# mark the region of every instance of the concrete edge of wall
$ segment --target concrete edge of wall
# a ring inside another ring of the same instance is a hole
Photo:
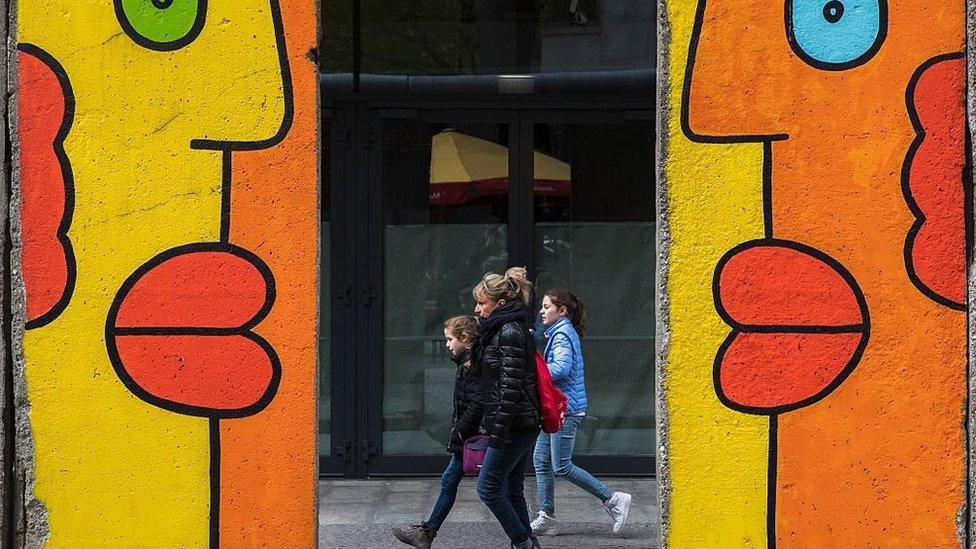
[[[656,472],[658,483],[659,544],[662,549],[667,548],[671,488],[669,470],[669,419],[665,396],[665,368],[668,358],[670,342],[670,304],[668,290],[668,278],[670,259],[670,230],[665,165],[667,161],[671,106],[670,101],[670,50],[671,36],[667,0],[658,0],[657,42],[658,54],[657,62],[656,123],[657,130],[656,143],[656,201],[657,217],[656,246],[657,251],[656,272],[656,359],[655,363],[656,457]]]
[[[30,405],[27,392],[23,344],[26,321],[26,304],[21,262],[22,237],[20,220],[21,194],[19,173],[20,163],[20,145],[16,132],[18,121],[17,38],[17,0],[7,0],[8,18],[7,43],[7,96],[9,100],[7,108],[7,131],[10,138],[9,160],[11,164],[8,195],[9,199],[8,209],[10,232],[10,256],[9,260],[10,306],[9,316],[11,323],[8,329],[11,345],[13,379],[15,455],[13,487],[15,494],[15,546],[27,548],[43,547],[49,539],[49,527],[46,506],[36,498],[35,489],[34,456],[35,451],[30,421]]]
[[[0,420],[0,475],[0,501],[2,508],[0,515],[0,548],[13,549],[12,529],[14,496],[12,488],[13,454],[13,442],[11,430],[13,426],[12,382],[10,369],[11,365],[7,359],[9,344],[8,333],[7,311],[2,311],[2,319],[3,337],[0,337],[0,390],[0,410],[3,416]],[[0,216],[0,226],[4,226],[6,219],[3,215],[6,211],[10,169],[9,161],[5,153],[0,159]],[[11,129],[6,126],[6,109],[8,104],[7,83],[7,74],[5,70],[0,76],[0,87],[4,92],[3,111],[0,115],[3,119],[4,131],[0,133],[0,148],[6,152]],[[3,26],[5,39],[7,35],[7,2],[0,4],[0,22]],[[0,289],[6,298],[7,283],[6,269],[0,269]],[[4,231],[0,236],[0,248],[5,248],[7,236]]]

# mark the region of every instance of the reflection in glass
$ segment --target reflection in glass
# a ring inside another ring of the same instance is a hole
[[[537,125],[535,129],[535,147],[570,165],[570,194],[540,192],[540,181],[549,176],[536,169],[535,213],[536,219],[535,242],[539,299],[545,290],[565,286],[582,298],[587,308],[587,329],[583,344],[589,407],[576,442],[576,454],[623,455],[654,455],[654,346],[655,322],[654,299],[655,241],[653,165],[653,129],[646,123],[617,124]]]
[[[471,289],[487,270],[501,271],[507,266],[508,172],[507,126],[490,124],[440,125],[409,122],[388,122],[383,129],[384,265],[384,337],[382,438],[383,454],[442,454],[450,429],[455,368],[443,344],[443,321],[452,316],[472,313]]]
[[[653,67],[655,63],[655,2],[624,0],[401,0],[394,2],[362,2],[362,73],[428,75],[490,75],[580,71],[640,69]],[[353,26],[352,2],[345,0],[324,0],[322,4],[323,43],[320,49],[322,70],[327,73],[352,72]]]

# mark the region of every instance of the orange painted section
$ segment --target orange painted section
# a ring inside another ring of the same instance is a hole
[[[173,254],[141,275],[128,291],[119,308],[115,323],[116,328],[151,328],[168,327],[191,328],[236,328],[246,324],[256,317],[268,301],[266,281],[257,267],[244,258],[223,251],[209,250]]]
[[[791,192],[774,190],[775,232],[811,243],[842,261],[859,281],[872,314],[870,341],[854,372],[827,400],[780,417],[778,449],[777,537],[784,547],[844,543],[851,547],[869,547],[883,539],[888,546],[958,547],[955,517],[964,503],[965,465],[966,314],[943,307],[918,291],[908,279],[903,254],[905,237],[913,221],[901,195],[898,174],[911,137],[900,127],[889,127],[889,133],[876,134],[856,150],[823,154],[819,163],[809,161],[811,142],[774,145],[774,178],[795,185]],[[808,138],[819,143],[837,143],[839,135],[821,134]],[[861,192],[837,193],[833,187],[841,182],[857,187]],[[876,94],[887,86],[871,86]],[[910,70],[898,83],[907,83]]]
[[[231,195],[230,242],[256,253],[274,272],[277,294],[274,308],[254,331],[269,342],[281,358],[282,373],[280,388],[267,409],[250,418],[220,421],[221,451],[220,546],[239,548],[263,547],[286,548],[306,548],[316,545],[317,397],[317,247],[312,244],[318,233],[318,149],[317,72],[309,53],[316,45],[317,15],[314,2],[307,0],[281,1],[281,6],[294,95],[294,122],[285,140],[274,148],[252,152],[234,152]]]
[[[935,301],[911,280],[905,256],[906,239],[916,220],[903,193],[902,169],[916,135],[905,99],[914,74],[936,56],[964,52],[965,2],[888,1],[887,37],[875,56],[861,66],[845,70],[820,70],[799,59],[784,38],[783,9],[771,9],[768,2],[709,0],[705,4],[691,88],[689,125],[694,133],[714,137],[778,136],[772,143],[772,237],[804,243],[843,264],[864,293],[870,317],[870,336],[863,354],[847,380],[820,402],[779,416],[777,437],[775,536],[778,547],[959,547],[956,520],[966,502],[965,414],[967,357],[965,313]],[[957,175],[945,184],[962,187],[961,139],[941,139],[939,158]],[[957,84],[943,93],[942,117],[957,117],[965,98]],[[965,253],[955,235],[955,249],[944,249],[939,260],[955,266]],[[958,225],[959,205],[937,206]]]
[[[216,337],[177,334],[161,336],[141,335],[118,336],[115,342],[121,362],[125,364],[128,373],[143,390],[156,397],[171,403],[215,411],[229,411],[245,409],[257,403],[266,393],[273,380],[274,369],[265,348],[243,335],[229,335]]]
[[[716,282],[717,300],[721,315],[736,331],[720,354],[717,388],[732,407],[751,413],[774,414],[810,404],[825,396],[848,372],[864,343],[868,320],[850,275],[813,254],[815,250],[795,249],[782,242],[764,240],[749,242],[730,252],[717,268]]]
[[[734,254],[724,266],[720,276],[721,302],[729,317],[739,324],[767,326],[845,326],[863,322],[861,311],[849,283],[828,264],[800,251],[775,245],[762,245],[748,248]]]
[[[965,149],[956,145],[965,141],[966,129],[966,115],[963,102],[958,100],[965,95],[966,79],[966,60],[960,57],[939,61],[919,74],[916,86],[911,92],[911,106],[917,119],[917,126],[922,134],[908,167],[908,193],[918,212],[918,233],[913,239],[911,249],[912,267],[920,282],[933,293],[954,304],[964,305],[966,301],[966,256],[955,252],[965,246],[966,234],[964,205],[965,199],[963,187],[956,184],[965,165]]]
[[[70,207],[68,196],[70,181],[70,168],[65,160],[59,159],[57,150],[62,144],[65,123],[70,123],[64,90],[58,76],[44,60],[28,52],[19,52],[18,76],[20,91],[18,107],[21,156],[21,207],[23,244],[22,253],[23,276],[26,294],[27,322],[33,322],[54,312],[60,302],[68,298],[71,282],[72,258],[59,232]]]
[[[719,380],[724,395],[732,402],[740,406],[761,410],[768,410],[791,406],[816,396],[823,391],[841,375],[862,340],[862,335],[858,333],[818,334],[790,333],[777,332],[768,334],[748,333],[738,334],[723,356]]]
[[[125,290],[109,337],[127,377],[150,398],[160,399],[180,411],[209,416],[211,412],[251,412],[274,388],[276,375],[275,352],[256,339],[248,328],[260,321],[270,303],[269,276],[247,258],[225,251],[210,249],[164,255],[164,260],[137,274],[133,285]]]

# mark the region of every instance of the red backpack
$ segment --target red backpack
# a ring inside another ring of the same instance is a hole
[[[568,406],[568,400],[565,394],[554,385],[547,365],[542,355],[536,350],[535,357],[535,362],[537,374],[537,382],[539,406],[542,419],[542,430],[546,433],[551,434],[559,432],[563,428],[564,419]]]

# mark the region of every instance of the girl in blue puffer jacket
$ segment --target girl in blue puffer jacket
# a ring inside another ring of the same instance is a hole
[[[554,477],[560,477],[568,480],[601,500],[613,522],[613,532],[618,533],[626,521],[632,497],[627,493],[613,492],[589,473],[572,462],[573,450],[577,431],[585,416],[587,405],[583,358],[580,337],[585,332],[585,309],[581,300],[566,289],[552,289],[544,296],[540,312],[547,340],[544,356],[554,383],[568,398],[568,407],[562,431],[553,434],[541,433],[536,442],[534,457],[539,506],[538,517],[530,524],[535,535],[556,535],[558,531],[555,515],[554,494]]]

